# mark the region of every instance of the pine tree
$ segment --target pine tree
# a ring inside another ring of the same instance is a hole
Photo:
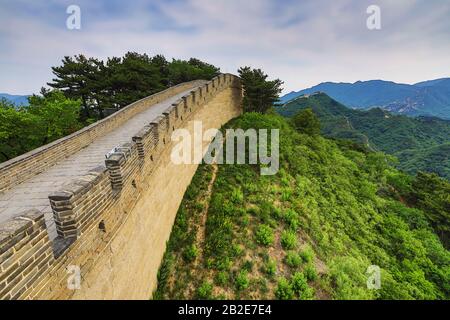
[[[279,96],[282,91],[281,85],[284,83],[278,79],[271,81],[267,80],[268,76],[260,69],[252,69],[249,67],[243,67],[238,70],[238,72],[242,80],[244,95],[243,103],[245,112],[254,112],[265,113],[276,104],[279,99]]]
[[[52,71],[56,77],[48,85],[53,88],[61,90],[67,98],[76,100],[80,98],[82,105],[82,120],[88,120],[92,115],[92,109],[102,109],[97,104],[96,106],[94,81],[100,70],[102,62],[93,58],[87,58],[83,55],[79,55],[74,57],[65,56],[62,61],[62,65],[58,67],[52,67]]]

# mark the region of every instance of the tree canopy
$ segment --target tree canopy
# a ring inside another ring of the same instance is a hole
[[[88,58],[81,54],[73,57],[66,56],[62,61],[62,65],[51,68],[55,77],[48,85],[55,89],[61,90],[67,98],[80,100],[82,108],[80,116],[81,121],[94,121],[103,118],[109,113],[124,107],[133,102],[177,84],[193,80],[202,79],[209,80],[220,73],[220,69],[198,59],[192,58],[187,61],[174,59],[169,63],[163,55],[156,55],[152,57],[146,54],[141,54],[134,52],[128,52],[122,57],[112,57],[104,61],[94,58]]]
[[[260,69],[252,69],[249,67],[241,67],[238,71],[239,75],[241,78],[244,91],[243,105],[245,112],[254,112],[265,113],[274,106],[278,102],[280,93],[282,92],[282,88],[283,82],[279,79],[270,81],[266,79],[269,77]]]
[[[321,128],[319,119],[317,117],[312,110],[313,109],[308,108],[300,111],[293,118],[293,122],[296,128],[299,132],[311,135],[321,134],[320,133]]]
[[[35,95],[29,98],[30,105],[27,107],[22,107],[18,108],[4,100],[0,101],[0,161],[6,161],[45,144],[53,141],[79,130],[82,126],[79,120],[80,100],[74,100],[66,98],[62,92],[58,91],[46,92],[44,97]]]

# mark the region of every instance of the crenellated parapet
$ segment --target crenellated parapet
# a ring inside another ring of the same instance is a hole
[[[241,112],[239,100],[243,96],[239,77],[229,74],[222,74],[208,82],[197,82],[180,85],[132,104],[102,121],[65,138],[20,157],[0,166],[0,190],[7,190],[13,184],[18,184],[29,175],[36,174],[63,158],[62,154],[73,153],[87,146],[92,140],[105,135],[151,105],[164,101],[178,93],[194,88],[191,92],[173,103],[155,119],[137,130],[131,140],[115,147],[107,156],[104,161],[81,177],[75,179],[48,197],[57,231],[57,238],[51,241],[47,232],[43,214],[36,210],[25,212],[11,220],[0,223],[0,299],[69,299],[75,292],[67,286],[71,275],[68,271],[72,265],[80,269],[82,278],[89,273],[111,241],[118,233],[121,227],[130,218],[130,212],[144,191],[151,187],[151,178],[154,171],[161,165],[162,157],[171,146],[170,138],[173,131],[184,127],[222,92],[226,90],[232,90],[238,98],[237,102],[229,105],[236,109],[228,113],[235,116]]]

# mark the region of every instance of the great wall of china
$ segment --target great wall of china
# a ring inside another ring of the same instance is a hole
[[[132,104],[105,119],[64,138],[4,163],[0,165],[0,299],[149,299],[156,286],[157,271],[181,200],[196,170],[197,165],[175,165],[169,160],[173,144],[170,138],[173,131],[179,128],[185,128],[192,132],[191,121],[202,121],[204,130],[218,128],[242,112],[242,89],[239,78],[230,74],[222,74],[211,81],[194,81],[173,87]],[[80,286],[73,289],[69,284],[73,269],[81,272]]]

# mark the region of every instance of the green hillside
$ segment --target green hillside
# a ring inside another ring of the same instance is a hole
[[[382,153],[361,152],[342,142],[299,133],[281,116],[248,113],[230,122],[228,126],[241,129],[256,128],[280,129],[280,171],[275,176],[260,176],[259,165],[201,165],[185,195],[177,216],[158,276],[158,287],[154,295],[155,299],[434,299],[450,299],[450,253],[445,249],[432,228],[440,226],[439,233],[448,235],[449,182],[432,175],[420,175],[417,180],[396,170],[389,165]],[[381,286],[379,290],[367,289],[368,269],[372,264],[381,267]]]
[[[329,137],[348,139],[366,145],[369,149],[382,151],[398,157],[399,161],[398,168],[413,174],[419,171],[433,172],[450,180],[450,153],[448,152],[450,139],[450,121],[436,118],[424,117],[415,118],[399,115],[394,115],[386,111],[377,108],[366,111],[349,109],[323,93],[319,93],[292,100],[276,110],[285,117],[293,117],[300,109],[312,108],[321,121],[323,134]]]

